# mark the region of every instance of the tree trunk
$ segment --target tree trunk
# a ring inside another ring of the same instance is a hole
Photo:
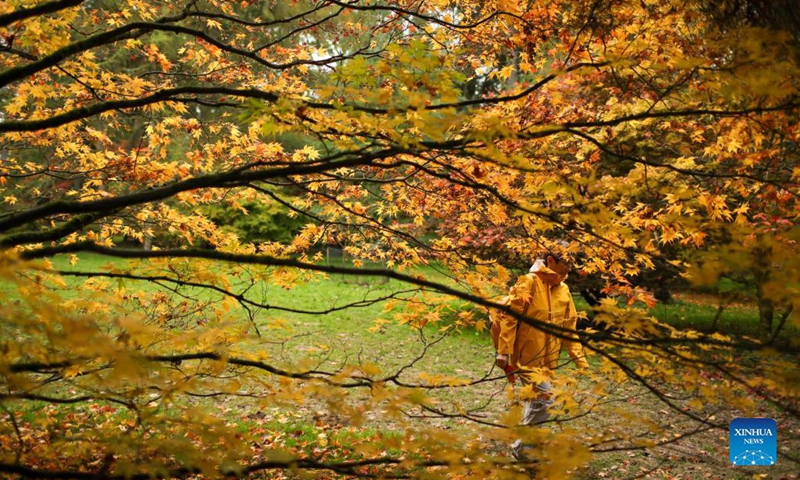
[[[599,331],[608,331],[608,325],[604,322],[599,322],[594,319],[595,309],[600,306],[602,299],[607,297],[599,288],[586,288],[580,290],[580,294],[584,298],[591,308],[591,318],[582,318],[578,320],[576,327],[577,330],[585,330],[588,328],[592,328]]]
[[[776,339],[779,334],[785,325],[787,320],[791,314],[793,310],[794,304],[789,304],[789,305],[782,315],[776,328],[774,332],[772,332],[768,343],[772,344]]]
[[[723,300],[721,300],[714,318],[709,328],[709,332],[717,332],[719,320],[721,319],[721,316],[727,305],[727,303]]]
[[[765,298],[763,290],[763,285],[760,281],[757,285],[757,294],[759,313],[759,337],[768,342],[772,334],[772,329],[774,313],[774,306],[771,299]]]
[[[768,342],[771,336],[774,313],[774,305],[772,299],[768,297],[765,287],[770,280],[771,254],[771,249],[767,248],[758,247],[753,249],[753,253],[755,260],[753,266],[753,271],[756,287],[757,300],[759,312],[759,336],[763,341]]]
[[[601,301],[605,296],[600,289],[596,288],[586,288],[580,290],[580,294],[591,307],[596,307],[600,305]]]

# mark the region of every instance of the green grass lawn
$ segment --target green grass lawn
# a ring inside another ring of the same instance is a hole
[[[328,278],[299,285],[289,290],[277,285],[262,284],[248,294],[250,298],[288,309],[325,311],[334,310],[355,301],[366,305],[314,315],[275,311],[260,311],[258,326],[268,328],[272,322],[289,321],[294,327],[306,332],[312,329],[327,337],[351,338],[360,335],[379,318],[389,319],[392,313],[384,311],[384,302],[366,306],[369,301],[411,288],[398,281],[375,277],[332,274]],[[673,302],[659,304],[649,312],[656,318],[679,328],[687,328],[707,332],[717,314],[717,307],[711,295],[684,295],[679,292]],[[754,303],[735,303],[724,308],[717,325],[717,330],[725,334],[757,336],[758,331],[758,311]],[[60,270],[101,271],[109,265],[119,265],[121,261],[93,254],[83,254],[75,266],[70,265],[68,256],[58,256],[52,259],[53,268]],[[433,266],[418,270],[430,279],[454,287],[456,283]],[[130,280],[114,280],[114,285],[147,291],[164,290],[152,284]],[[221,296],[185,286],[181,291],[199,298],[221,298]],[[380,335],[368,335],[370,342],[385,339],[392,342],[395,338],[387,327],[379,330]],[[461,339],[480,341],[483,335],[473,332],[460,332]],[[80,291],[72,288],[79,280],[69,281],[70,288],[63,290],[64,297],[79,295]],[[588,305],[577,293],[574,300],[579,311],[589,311]],[[785,335],[798,334],[797,329],[792,325],[787,325]],[[0,291],[8,291],[10,287],[8,283],[0,282]],[[462,302],[454,302],[455,308],[469,308]],[[433,325],[427,332],[433,333],[437,326]],[[242,281],[234,281],[234,285],[242,285]],[[345,265],[339,260],[333,265]],[[480,316],[480,309],[475,309]]]

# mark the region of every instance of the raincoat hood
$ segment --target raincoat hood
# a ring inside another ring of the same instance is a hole
[[[559,274],[547,267],[544,260],[538,258],[530,268],[529,272],[535,274],[545,283],[552,286],[560,284],[564,279]]]

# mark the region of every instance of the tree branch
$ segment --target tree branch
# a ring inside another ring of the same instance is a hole
[[[30,76],[36,73],[56,65],[74,55],[96,47],[116,42],[126,38],[134,38],[148,32],[143,28],[169,22],[175,22],[187,17],[185,12],[181,15],[161,19],[153,23],[138,22],[125,25],[115,29],[94,35],[81,41],[70,44],[34,62],[9,69],[0,74],[0,88]]]
[[[761,343],[742,341],[737,342],[717,339],[706,336],[691,338],[674,337],[630,338],[626,336],[604,332],[578,335],[576,330],[521,314],[506,306],[502,306],[491,300],[458,290],[454,288],[413,275],[408,275],[388,269],[376,269],[320,265],[287,258],[278,258],[265,255],[239,254],[203,249],[170,249],[146,251],[142,250],[104,247],[90,242],[75,243],[20,252],[19,256],[23,259],[34,259],[66,253],[91,252],[119,258],[197,258],[242,264],[289,267],[336,274],[371,276],[380,276],[415,285],[470,302],[476,305],[502,312],[530,325],[538,330],[562,339],[578,342],[594,350],[600,347],[591,344],[597,342],[621,345],[646,346],[682,344],[702,345],[735,348],[751,351],[761,350],[765,347]],[[778,351],[789,353],[796,353],[800,350],[790,347],[771,347]]]
[[[0,247],[10,247],[34,243],[42,243],[54,241],[61,239],[70,234],[78,231],[98,220],[115,213],[114,211],[102,211],[95,213],[76,216],[58,227],[52,229],[40,231],[28,231],[6,236],[0,237]]]
[[[175,98],[181,95],[191,94],[206,95],[224,95],[265,100],[271,102],[276,102],[280,98],[275,94],[254,89],[236,89],[224,87],[211,87],[185,86],[160,90],[150,95],[132,99],[126,99],[110,100],[67,111],[50,117],[36,120],[10,121],[0,122],[0,133],[25,131],[32,132],[57,127],[80,120],[90,118],[108,111],[138,108],[161,102],[174,101],[187,103],[200,101],[196,98]]]
[[[6,14],[0,15],[0,28],[5,27],[14,22],[37,16],[42,16],[79,5],[86,0],[56,0],[51,2],[41,4],[34,7],[16,10]]]
[[[54,273],[64,276],[83,277],[90,278],[99,277],[136,280],[150,282],[167,282],[182,286],[201,288],[211,290],[234,299],[240,303],[267,310],[272,310],[309,315],[323,315],[352,308],[358,308],[370,306],[388,300],[402,298],[401,295],[419,292],[418,289],[405,290],[393,293],[376,298],[362,300],[335,307],[318,310],[310,310],[298,309],[263,303],[248,299],[244,294],[238,294],[214,285],[173,278],[165,276],[146,276],[127,273],[93,272],[71,271],[55,271]]]
[[[352,158],[342,158],[352,154],[352,152],[339,153],[310,164],[301,164],[269,169],[237,169],[225,172],[192,178],[121,196],[83,202],[61,201],[52,202],[41,206],[11,214],[0,220],[0,232],[53,215],[62,214],[76,214],[96,212],[107,212],[135,205],[169,198],[181,192],[205,188],[222,188],[241,185],[249,182],[295,175],[307,175],[347,167],[372,163],[376,160],[392,156],[401,152],[397,149],[388,148],[374,152],[359,154]]]

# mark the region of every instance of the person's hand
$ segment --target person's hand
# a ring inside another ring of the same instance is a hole
[[[508,365],[509,363],[509,356],[504,354],[498,354],[497,356],[496,354],[496,359],[495,363],[499,368],[504,370]]]

